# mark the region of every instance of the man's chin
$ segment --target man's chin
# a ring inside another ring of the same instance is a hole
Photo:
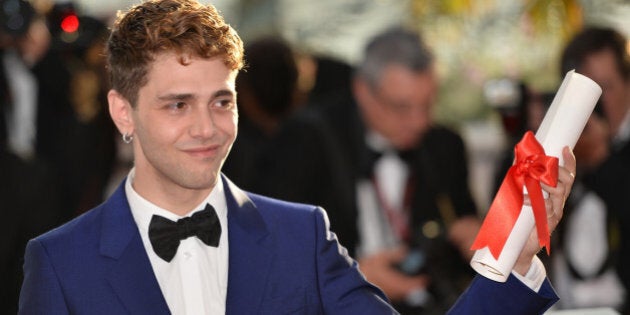
[[[397,150],[402,151],[406,151],[414,149],[416,146],[418,141],[414,141],[416,140],[412,141],[408,141],[400,142],[395,146]]]
[[[193,179],[194,178],[188,178],[183,180],[183,186],[188,189],[195,190],[205,190],[214,188],[219,178],[219,174],[213,174],[206,176]]]

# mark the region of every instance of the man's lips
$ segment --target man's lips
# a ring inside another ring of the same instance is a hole
[[[221,146],[219,145],[214,145],[210,146],[207,146],[199,147],[184,149],[182,151],[194,157],[198,157],[202,158],[213,157],[217,155]]]

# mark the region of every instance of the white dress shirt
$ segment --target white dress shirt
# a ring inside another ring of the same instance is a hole
[[[625,115],[624,118],[621,123],[618,132],[614,136],[612,140],[613,146],[613,148],[618,149],[619,149],[624,146],[626,142],[630,140],[630,110],[628,110]]]
[[[12,50],[7,50],[3,56],[2,61],[8,78],[7,83],[12,94],[13,100],[10,110],[7,115],[8,135],[8,145],[10,150],[21,157],[27,159],[31,158],[34,154],[36,130],[38,82],[34,74],[32,73],[21,59],[16,51]]]
[[[606,265],[609,254],[607,211],[606,205],[601,198],[591,191],[586,190],[581,183],[577,182],[573,187],[571,198],[575,202],[571,214],[565,219],[565,237],[563,246],[554,253],[553,267],[555,276],[554,283],[559,295],[563,297],[559,304],[560,308],[579,308],[606,307],[617,308],[623,305],[626,292],[614,268],[608,267],[600,273],[602,267]],[[582,278],[577,277],[569,271],[570,265]]]
[[[406,185],[409,175],[409,167],[400,158],[385,138],[374,132],[369,132],[366,136],[366,143],[370,148],[383,154],[374,166],[374,178],[380,187],[376,187],[371,179],[360,179],[356,184],[358,212],[358,219],[359,243],[356,249],[358,257],[370,255],[384,250],[393,248],[403,243],[400,237],[396,232],[390,219],[385,213],[381,203],[386,203],[391,211],[396,211],[399,218],[406,218],[403,202]]]
[[[204,209],[206,203],[211,204],[216,210],[222,230],[218,248],[205,245],[202,241],[195,237],[190,237],[181,241],[176,254],[170,262],[166,262],[156,255],[149,240],[148,230],[149,224],[153,215],[159,215],[175,222],[182,217],[159,207],[142,197],[133,189],[134,169],[132,169],[127,179],[125,189],[133,217],[139,229],[144,246],[163,295],[172,314],[213,314],[225,314],[228,274],[228,252],[227,209],[223,184],[220,179],[207,198],[190,212],[187,216]]]

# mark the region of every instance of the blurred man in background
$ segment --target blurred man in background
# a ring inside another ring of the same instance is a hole
[[[95,52],[102,59],[102,46],[107,34],[105,24],[86,17],[80,17],[66,5],[61,16],[74,19],[76,28],[71,33],[63,31],[59,25],[63,21],[50,18],[62,9],[50,3],[44,11],[24,0],[0,0],[0,154],[2,182],[0,187],[3,215],[7,218],[2,225],[6,236],[0,245],[0,278],[3,285],[0,295],[0,309],[14,314],[17,309],[17,295],[22,276],[21,270],[24,247],[28,240],[92,207],[103,200],[103,187],[109,175],[113,152],[114,127],[105,109],[105,94],[107,87],[96,73],[104,73],[104,63],[93,57]],[[70,41],[64,42],[61,37],[69,34],[73,36]]]
[[[239,73],[236,82],[239,110],[239,133],[229,156],[222,170],[225,174],[242,188],[276,198],[285,200],[319,205],[331,212],[337,213],[352,206],[351,186],[339,163],[338,150],[335,140],[319,116],[315,115],[307,108],[298,95],[298,71],[293,49],[283,40],[273,37],[263,37],[252,41],[245,45],[247,60],[246,70]],[[338,236],[343,243],[354,235],[344,230],[340,230]],[[337,225],[346,226],[346,223],[331,222],[332,229],[336,231]]]
[[[355,229],[357,237],[347,245],[355,250],[362,270],[370,281],[379,285],[402,313],[444,313],[470,279],[470,269],[467,264],[471,254],[469,248],[479,226],[476,210],[468,185],[468,173],[464,143],[456,133],[434,123],[432,112],[438,89],[438,78],[435,72],[433,55],[417,33],[397,27],[377,35],[368,44],[353,80],[353,98],[319,107],[341,142],[344,165],[353,184],[355,206],[344,213],[331,213],[332,222],[346,222],[353,217],[355,226],[345,226],[347,230]]]
[[[39,12],[26,0],[1,0],[2,25],[2,61],[0,75],[0,141],[6,143],[7,149],[22,158],[41,163],[55,174],[64,211],[59,214],[60,221],[66,221],[102,201],[104,189],[110,174],[114,156],[114,127],[107,115],[105,97],[107,88],[102,51],[107,32],[105,24],[93,18],[78,16],[71,6],[50,6],[49,11]],[[72,30],[67,25],[69,20],[74,22]]]
[[[22,269],[24,250],[27,241],[58,224],[61,206],[59,202],[56,178],[49,164],[37,156],[37,143],[40,121],[39,110],[47,101],[40,102],[40,98],[46,95],[46,89],[41,86],[38,75],[39,66],[48,54],[51,38],[44,18],[38,14],[28,2],[13,0],[1,0],[0,5],[0,174],[2,178],[0,185],[0,208],[3,219],[0,223],[2,237],[0,244],[0,314],[15,314],[17,310],[19,290],[22,280]]]
[[[614,29],[602,27],[588,27],[574,36],[562,52],[561,75],[572,69],[592,79],[602,87],[603,93],[593,115],[589,121],[581,138],[575,148],[575,153],[579,160],[585,186],[602,198],[608,211],[606,222],[616,222],[619,230],[619,237],[609,245],[613,255],[618,250],[618,258],[614,262],[627,292],[630,287],[630,247],[630,201],[628,191],[630,191],[630,58],[626,49],[626,38]],[[626,304],[626,312],[630,311]],[[603,259],[604,264],[609,259]],[[606,270],[605,266],[599,270]]]

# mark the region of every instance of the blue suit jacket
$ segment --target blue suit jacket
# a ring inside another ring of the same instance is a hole
[[[228,210],[229,256],[229,269],[226,314],[391,314],[395,312],[387,303],[381,291],[368,283],[358,271],[357,266],[328,229],[328,220],[322,208],[274,200],[242,191],[224,177]],[[29,242],[26,250],[24,270],[25,277],[20,298],[20,314],[170,314],[155,277],[128,204],[123,183],[105,203],[68,223]],[[506,312],[528,314],[541,312],[542,306],[552,303],[547,297],[536,294],[514,279],[505,284],[499,284],[479,276],[453,311],[462,314],[502,314]]]

